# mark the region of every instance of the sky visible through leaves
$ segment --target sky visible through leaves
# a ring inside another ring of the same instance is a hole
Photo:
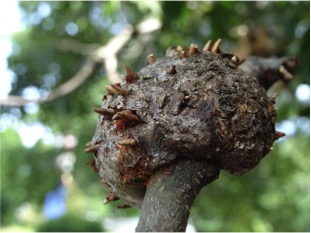
[[[138,35],[130,40],[118,55],[118,71],[123,73],[121,64],[125,63],[136,69],[141,68],[147,54],[154,53],[159,57],[164,56],[166,47],[173,45],[203,44],[207,39],[223,37],[223,48],[230,51],[238,50],[243,53],[248,44],[251,52],[269,56],[282,56],[297,55],[302,61],[294,80],[288,87],[276,87],[274,91],[279,93],[276,105],[278,112],[277,130],[285,132],[287,136],[275,143],[274,149],[255,170],[242,177],[235,177],[222,173],[219,180],[205,188],[196,200],[190,217],[191,231],[309,231],[309,186],[310,116],[309,46],[309,3],[299,2],[213,2],[183,2],[179,3],[150,1],[146,2],[92,2],[88,3],[50,2],[21,2],[22,10],[18,7],[18,1],[0,2],[0,80],[0,100],[10,95],[17,95],[30,99],[37,99],[71,78],[86,60],[86,54],[62,50],[58,45],[66,40],[78,42],[82,45],[102,45],[121,32],[125,24],[135,25],[149,17],[162,24],[160,31]],[[1,139],[1,214],[5,229],[14,229],[35,231],[53,229],[45,211],[52,211],[57,225],[63,226],[62,231],[66,231],[67,223],[81,221],[80,230],[87,226],[90,231],[100,230],[117,229],[116,222],[137,219],[138,210],[116,210],[116,204],[102,206],[102,202],[107,192],[91,169],[85,165],[90,158],[82,152],[86,144],[91,138],[97,122],[93,109],[100,105],[104,85],[109,83],[105,70],[101,69],[80,87],[66,96],[42,105],[31,103],[21,107],[1,107],[0,127]],[[47,210],[45,203],[55,201],[50,194],[60,195],[64,205],[60,208]],[[259,42],[254,44],[242,36],[253,28]],[[266,25],[267,35],[260,31],[261,23]],[[270,41],[264,46],[259,41]]]

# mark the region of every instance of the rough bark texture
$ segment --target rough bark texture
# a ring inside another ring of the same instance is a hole
[[[257,166],[261,159],[269,152],[273,142],[283,134],[275,131],[276,112],[273,106],[274,98],[267,97],[265,88],[252,76],[238,67],[241,63],[236,56],[220,52],[218,40],[212,48],[207,44],[202,52],[193,43],[187,50],[169,49],[166,58],[156,61],[153,55],[148,56],[148,65],[136,74],[125,65],[126,79],[124,83],[107,86],[108,95],[104,96],[101,108],[94,110],[100,114],[96,131],[90,146],[86,151],[94,153],[95,157],[91,164],[111,191],[105,203],[120,198],[128,205],[143,208],[137,231],[184,231],[192,202],[199,190],[205,185],[218,177],[219,170],[223,169],[235,175],[240,175]],[[286,69],[279,70],[279,63],[276,68],[281,75],[286,75]],[[272,84],[268,81],[266,88]],[[259,68],[257,73],[262,73]],[[248,68],[246,63],[244,70]]]

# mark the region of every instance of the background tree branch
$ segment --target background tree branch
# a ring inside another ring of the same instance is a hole
[[[136,30],[130,25],[125,26],[123,30],[116,36],[110,39],[105,45],[101,46],[84,44],[70,39],[63,40],[58,47],[60,49],[65,51],[67,50],[84,55],[88,55],[84,64],[76,74],[66,82],[62,84],[58,87],[50,91],[50,92],[46,98],[38,99],[26,99],[20,96],[12,95],[7,96],[5,99],[0,99],[0,105],[13,106],[22,106],[31,102],[40,104],[54,100],[66,95],[75,90],[91,77],[94,72],[102,65],[104,65],[107,76],[111,83],[121,82],[121,75],[117,70],[118,64],[117,55],[132,38],[135,31],[139,34],[147,34],[159,29],[161,25],[159,21],[147,19],[143,21],[136,26]]]

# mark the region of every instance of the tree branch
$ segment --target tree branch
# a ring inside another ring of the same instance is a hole
[[[89,58],[76,75],[75,75],[69,80],[57,88],[50,92],[46,99],[39,101],[39,103],[51,101],[61,97],[68,94],[76,89],[81,85],[96,71],[97,67],[97,63],[92,60]]]
[[[265,58],[259,57],[251,56],[246,59],[244,63],[243,63],[238,67],[248,74],[254,77],[256,77],[259,82],[266,90],[270,88],[273,84],[280,80],[282,80],[286,85],[290,82],[293,77],[293,73],[296,68],[299,64],[299,60],[293,56],[277,58]]]
[[[84,64],[81,68],[72,78],[55,89],[51,91],[47,97],[43,99],[33,100],[29,100],[24,98],[20,96],[9,96],[4,99],[0,99],[0,104],[10,106],[22,106],[30,102],[42,104],[43,103],[51,101],[66,95],[78,88],[81,85],[95,72],[98,67],[98,63],[102,63],[103,61],[108,60],[113,56],[115,56],[120,50],[130,39],[132,35],[133,31],[131,27],[126,27],[119,35],[115,37],[108,41],[106,45],[99,48],[93,52],[89,56]],[[108,66],[108,71],[110,68]]]
[[[22,106],[26,104],[31,102],[40,104],[51,101],[66,95],[78,88],[81,84],[85,82],[95,71],[98,67],[96,62],[93,60],[89,58],[86,62],[76,74],[69,80],[50,92],[46,98],[36,100],[26,99],[20,96],[9,96],[5,99],[0,99],[0,105],[15,106]]]
[[[69,38],[64,38],[66,39],[62,39],[56,44],[56,48],[62,51],[68,52],[66,51],[68,51],[79,54],[85,55],[89,55],[94,51],[101,47],[101,45],[99,44],[85,44],[73,39]]]
[[[171,232],[176,231],[181,232],[185,231],[187,224],[190,211],[193,201],[201,189],[203,187],[214,180],[218,178],[220,169],[213,163],[207,164],[204,162],[189,160],[181,160],[174,164],[162,167],[157,171],[150,180],[141,208],[140,218],[136,230],[138,232]]]
[[[118,64],[117,55],[133,36],[134,30],[131,25],[126,25],[121,33],[108,41],[106,45],[98,47],[94,44],[87,45],[71,40],[65,40],[58,46],[63,50],[68,50],[88,55],[85,65],[69,80],[50,92],[46,98],[37,100],[32,100],[26,99],[20,96],[11,95],[6,97],[5,99],[0,99],[0,105],[13,106],[22,106],[31,102],[40,104],[51,101],[66,95],[78,88],[81,85],[95,72],[99,64],[104,64],[108,79],[113,83],[121,82],[121,76],[117,70]],[[160,21],[153,19],[148,19],[143,21],[136,26],[136,30],[138,34],[144,34],[153,32],[161,27]]]

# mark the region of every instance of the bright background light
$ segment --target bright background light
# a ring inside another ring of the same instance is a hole
[[[18,5],[18,1],[14,0],[9,0],[11,1],[1,1],[0,4],[0,37],[7,36],[13,33],[22,29],[21,16]]]
[[[10,37],[13,33],[22,30],[23,26],[21,20],[21,15],[19,9],[17,0],[11,0],[9,1],[1,1],[0,4],[0,52],[1,50],[0,57],[0,98],[3,98],[7,96],[11,89],[11,80],[14,79],[14,74],[8,70],[7,65],[7,57],[11,54],[12,50],[12,45]]]
[[[305,103],[309,103],[310,99],[310,86],[306,84],[299,84],[297,88],[295,93],[296,97],[300,102]]]

